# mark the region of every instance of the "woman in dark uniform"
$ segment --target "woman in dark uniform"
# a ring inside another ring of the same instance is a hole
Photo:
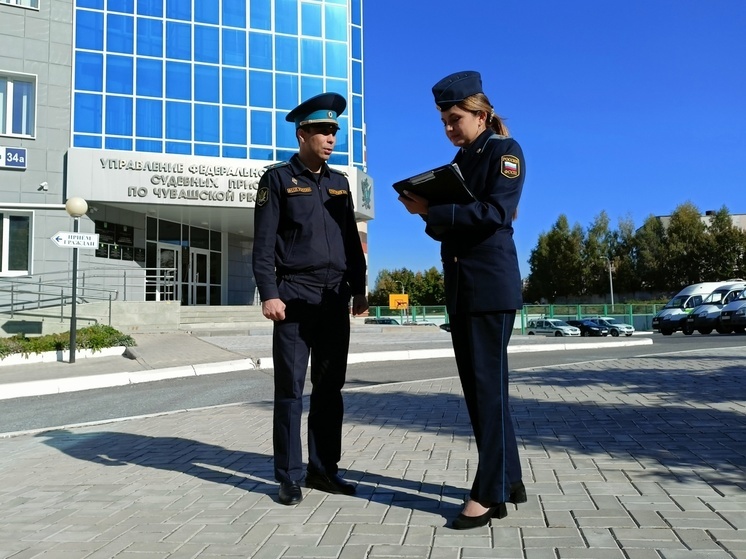
[[[466,529],[488,525],[491,519],[507,516],[506,501],[516,504],[526,501],[516,440],[508,399],[508,364],[507,347],[514,325],[516,310],[522,306],[521,280],[513,234],[512,222],[516,215],[525,175],[524,157],[519,144],[513,139],[483,92],[480,73],[469,71],[449,75],[432,88],[447,138],[459,149],[455,159],[475,200],[466,204],[446,204],[430,205],[426,199],[408,192],[399,198],[410,213],[421,215],[426,223],[426,233],[441,243],[447,306],[457,366],[478,450],[479,462],[468,501],[451,526],[457,529]]]

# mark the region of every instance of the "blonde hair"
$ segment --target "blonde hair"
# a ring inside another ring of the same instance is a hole
[[[483,112],[487,114],[486,125],[496,133],[503,136],[510,136],[509,131],[502,118],[493,111],[495,110],[484,93],[478,93],[468,97],[456,105],[463,110],[476,114]]]

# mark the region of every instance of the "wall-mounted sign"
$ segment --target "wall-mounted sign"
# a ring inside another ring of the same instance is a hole
[[[0,146],[0,168],[21,169],[26,169],[27,165],[27,152],[26,148],[6,147]]]

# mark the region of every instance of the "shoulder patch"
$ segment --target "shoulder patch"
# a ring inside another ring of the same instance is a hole
[[[256,197],[256,206],[263,206],[269,199],[269,187],[263,187],[258,190]]]
[[[339,174],[343,176],[348,177],[348,175],[346,172],[336,169],[330,167],[330,171]]]
[[[502,155],[500,163],[500,170],[501,174],[508,178],[514,179],[519,177],[521,172],[520,166],[520,162],[519,158],[513,155]]]

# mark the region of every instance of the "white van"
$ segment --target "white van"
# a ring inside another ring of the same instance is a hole
[[[684,288],[665,305],[652,319],[652,329],[659,331],[664,335],[670,335],[677,330],[681,328],[681,323],[694,308],[702,303],[707,296],[719,287],[742,280],[735,279],[718,282],[704,282],[690,285]]]
[[[730,333],[731,327],[723,328],[720,324],[721,309],[730,302],[736,300],[746,287],[746,283],[742,282],[738,282],[719,287],[704,299],[703,303],[694,309],[687,317],[685,323],[682,327],[683,334],[692,334],[695,330],[704,335],[710,334],[713,330],[717,330],[720,334]]]
[[[746,331],[746,289],[740,293],[738,298],[725,305],[721,310],[719,324],[721,329],[718,333],[728,333],[735,332],[741,334]]]

